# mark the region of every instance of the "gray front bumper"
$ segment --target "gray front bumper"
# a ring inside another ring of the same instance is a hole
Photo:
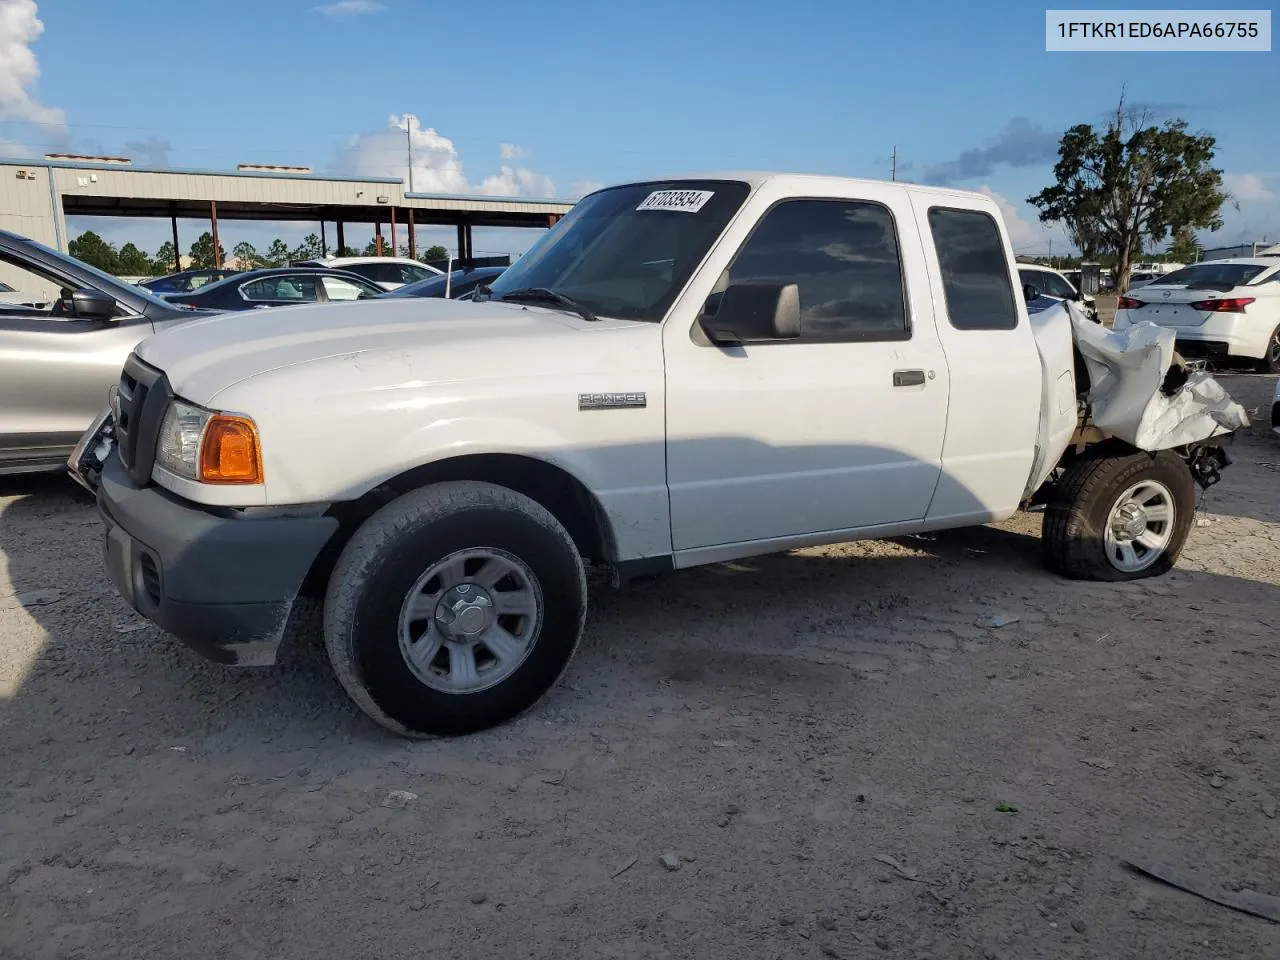
[[[253,513],[224,508],[205,508],[185,501],[156,486],[137,487],[128,477],[114,453],[104,465],[97,494],[99,509],[106,528],[104,550],[107,571],[118,592],[131,607],[215,662],[243,665],[273,664],[288,618],[300,588],[317,555],[339,526],[337,520],[312,508],[289,515]]]

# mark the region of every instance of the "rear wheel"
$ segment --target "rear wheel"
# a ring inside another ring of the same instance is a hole
[[[336,563],[326,594],[324,625],[326,648],[340,683],[361,709],[386,728],[407,736],[466,734],[503,723],[529,708],[554,684],[569,662],[581,635],[587,607],[584,566],[572,538],[552,515],[532,499],[491,483],[455,482],[430,486],[403,496],[384,507],[357,530]]]
[[[1258,360],[1256,365],[1258,372],[1266,374],[1280,373],[1280,325],[1272,333],[1266,345],[1266,351],[1262,358]]]
[[[1070,466],[1055,486],[1044,519],[1043,546],[1046,563],[1055,572],[1074,579],[1125,581],[1161,575],[1173,567],[1184,545],[1191,526],[1195,507],[1194,481],[1186,464],[1171,452],[1155,454],[1138,453],[1121,457],[1102,457],[1080,460]]]

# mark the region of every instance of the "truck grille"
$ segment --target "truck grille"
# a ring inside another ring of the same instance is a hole
[[[161,371],[144,363],[132,353],[126,361],[118,387],[117,408],[115,412],[115,431],[120,460],[131,479],[139,485],[147,484],[153,467],[158,436],[163,417],[173,395],[166,378]]]

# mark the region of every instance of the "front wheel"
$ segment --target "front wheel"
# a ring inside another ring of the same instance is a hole
[[[1126,581],[1162,575],[1173,567],[1185,543],[1194,517],[1195,501],[1194,480],[1185,462],[1170,452],[1154,454],[1140,453],[1119,457],[1097,457],[1078,461],[1069,466],[1053,489],[1045,514],[1042,537],[1045,561],[1051,570],[1075,580]]]
[[[381,509],[358,529],[339,557],[325,594],[324,633],[328,655],[341,685],[364,712],[388,729],[406,736],[457,735],[478,731],[510,720],[535,703],[559,679],[578,643],[585,619],[587,590],[583,562],[571,537],[553,515],[530,498],[491,483],[453,482],[434,485],[406,494]]]

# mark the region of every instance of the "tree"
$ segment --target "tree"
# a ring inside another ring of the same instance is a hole
[[[226,259],[225,252],[219,242],[216,259],[215,256],[213,239],[210,232],[204,232],[192,245],[189,252],[191,269],[210,269],[216,267]]]
[[[145,276],[150,274],[151,268],[151,261],[148,255],[131,242],[126,242],[119,251],[118,260],[118,273],[127,276]]]
[[[1123,96],[1115,116],[1101,132],[1086,124],[1074,126],[1063,135],[1054,171],[1057,182],[1027,200],[1039,209],[1042,223],[1063,222],[1082,252],[1115,255],[1114,281],[1120,290],[1126,287],[1133,263],[1147,243],[1155,245],[1192,228],[1216,230],[1223,226],[1219,210],[1228,197],[1222,189],[1222,171],[1212,166],[1217,138],[1207,134],[1189,134],[1185,120],[1173,120],[1159,126],[1149,123],[1146,114],[1124,111]]]
[[[422,252],[418,259],[423,262],[442,261],[448,259],[448,252],[446,248],[440,245],[433,245]]]
[[[377,237],[375,236],[369,243],[364,250],[362,255],[371,257],[380,255],[385,256],[389,248],[389,241],[384,238],[381,251],[378,250]]]
[[[288,259],[299,260],[315,259],[323,257],[323,247],[320,237],[314,233],[305,237],[301,244],[292,250]]]
[[[336,256],[341,257],[355,257],[360,255],[354,248],[344,245],[337,251]]]
[[[114,246],[92,231],[87,231],[69,242],[68,249],[71,256],[109,273],[119,273],[119,256]]]
[[[242,241],[234,247],[232,253],[240,268],[244,270],[258,268],[263,266],[263,257],[249,241]]]
[[[278,238],[271,243],[264,257],[264,266],[277,267],[287,265],[290,255],[290,251],[283,241]]]
[[[1193,263],[1198,261],[1200,254],[1201,247],[1193,231],[1184,228],[1176,233],[1167,252],[1169,259],[1174,262],[1183,263]]]
[[[179,267],[176,261],[176,250],[172,242],[167,241],[161,245],[151,264],[151,272],[153,276],[162,276],[177,271]]]

